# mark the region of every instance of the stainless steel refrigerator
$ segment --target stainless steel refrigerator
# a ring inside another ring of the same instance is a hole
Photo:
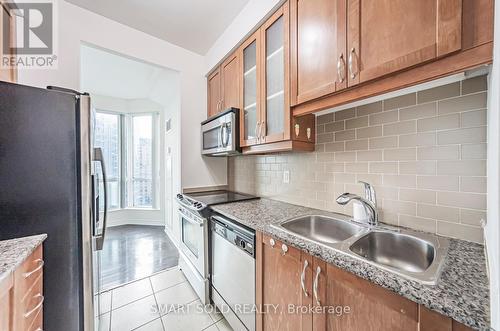
[[[54,87],[43,89],[4,82],[0,82],[0,240],[45,233],[49,236],[43,245],[44,255],[44,331],[99,330],[100,254],[105,239],[107,203],[106,198],[105,170],[102,149],[92,147],[93,118],[89,95]],[[99,211],[99,199],[104,199],[104,210]],[[99,192],[99,183],[104,183],[104,192]]]

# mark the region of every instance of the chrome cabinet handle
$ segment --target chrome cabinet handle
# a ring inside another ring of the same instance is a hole
[[[261,123],[261,130],[262,130],[261,134],[261,138],[263,141],[266,135],[266,123],[267,122],[263,121]]]
[[[34,262],[38,263],[38,266],[34,269],[28,272],[23,273],[23,277],[26,278],[30,277],[30,276],[38,271],[43,268],[44,264],[44,261],[41,259],[37,259],[32,262]]]
[[[357,71],[357,60],[356,63],[356,71],[354,71],[354,62],[356,59],[355,48],[352,48],[350,52],[349,58],[348,63],[349,61],[349,69],[352,80],[353,79],[357,76],[358,72]]]
[[[40,308],[43,304],[44,300],[44,296],[39,293],[32,297],[35,298],[40,298],[40,300],[38,304],[31,310],[25,313],[24,312],[24,317],[27,318]]]
[[[305,260],[304,263],[303,270],[302,270],[300,282],[301,282],[301,287],[303,291],[305,296],[308,297],[307,289],[305,287],[305,273],[308,266],[308,260]]]
[[[275,241],[272,237],[270,240],[271,241],[269,241],[271,246],[274,247],[275,245]]]
[[[321,270],[320,266],[318,266],[316,272],[315,279],[313,285],[313,291],[316,302],[319,307],[321,305],[318,294],[319,280],[319,276],[321,272]]]
[[[283,244],[282,245],[282,256],[283,256],[288,252],[288,248],[287,245]]]
[[[337,63],[337,72],[339,80],[339,83],[343,83],[345,79],[345,64],[344,55],[341,53]]]

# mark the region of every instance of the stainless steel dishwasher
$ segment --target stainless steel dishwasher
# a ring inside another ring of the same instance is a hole
[[[212,215],[211,220],[212,269],[211,273],[212,291],[212,300],[235,331],[255,330],[255,312],[254,308],[255,302],[255,232],[237,224],[228,218],[218,215]]]

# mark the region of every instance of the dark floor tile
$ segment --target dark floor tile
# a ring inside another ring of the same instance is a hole
[[[111,288],[142,278],[149,276],[154,273],[177,265],[179,256],[177,248],[164,232],[164,228],[160,226],[125,225],[107,228],[106,236],[101,258],[102,290]]]

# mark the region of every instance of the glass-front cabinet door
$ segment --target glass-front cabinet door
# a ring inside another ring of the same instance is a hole
[[[242,103],[240,114],[240,127],[241,133],[240,146],[246,146],[254,145],[260,142],[260,133],[259,131],[261,127],[260,116],[261,107],[258,101],[260,98],[260,66],[259,62],[260,42],[259,33],[257,32],[245,41],[240,48],[240,53],[242,78],[241,91],[242,94],[240,99]]]
[[[263,98],[261,99],[262,127],[261,131],[262,135],[262,141],[267,143],[285,140],[290,138],[290,114],[288,76],[289,78],[289,57],[288,42],[289,38],[288,9],[288,3],[286,3],[261,27],[262,51],[262,62],[263,66],[262,75],[262,92]]]

